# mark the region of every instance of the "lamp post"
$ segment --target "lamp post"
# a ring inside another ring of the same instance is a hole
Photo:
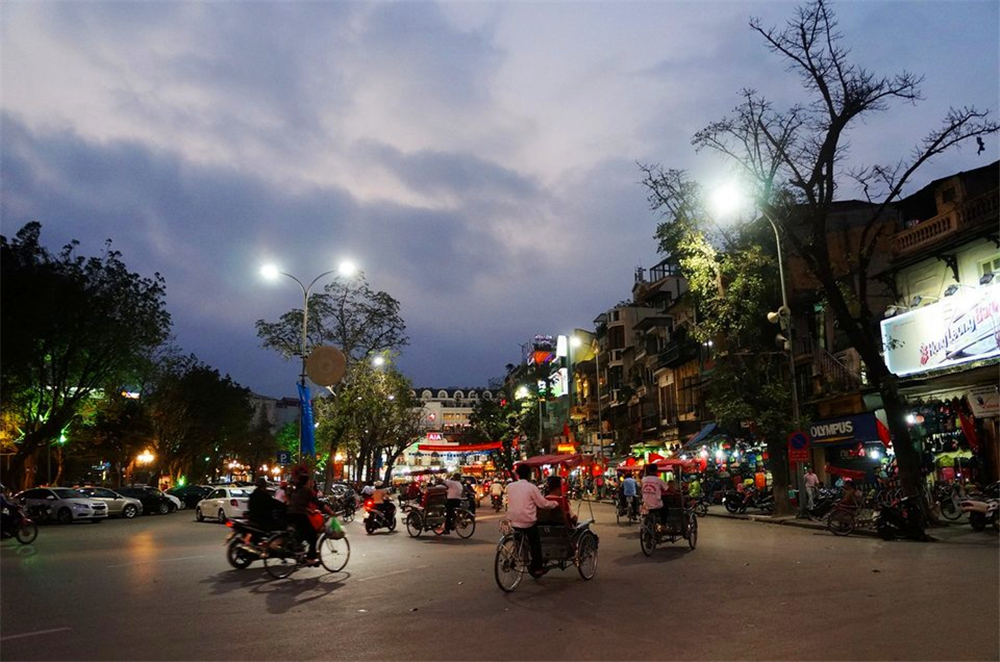
[[[300,349],[301,365],[300,383],[305,393],[306,381],[306,367],[308,336],[308,304],[309,294],[313,286],[322,278],[336,272],[344,276],[352,276],[356,271],[355,265],[349,261],[345,261],[336,269],[326,271],[317,276],[307,285],[293,275],[283,271],[272,265],[265,265],[261,270],[262,275],[272,281],[280,275],[288,277],[298,284],[303,295],[303,309],[301,343]],[[305,416],[305,403],[300,403],[300,428],[298,450],[298,462],[302,463],[302,441],[305,434],[306,421]]]

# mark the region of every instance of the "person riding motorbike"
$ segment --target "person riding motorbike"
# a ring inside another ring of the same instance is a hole
[[[269,491],[267,482],[265,478],[259,477],[256,482],[256,486],[248,499],[248,520],[263,531],[270,531],[283,528],[285,521],[285,513],[286,505],[274,498]]]
[[[505,487],[502,481],[496,478],[490,485],[490,493],[492,502],[496,504],[498,500],[502,503],[503,496]]]
[[[6,489],[3,485],[0,485],[0,530],[6,531],[10,531],[14,524],[15,520],[15,516],[18,506],[7,498]]]
[[[381,481],[374,483],[374,490],[372,496],[373,507],[383,513],[387,521],[395,518],[395,506],[391,501],[386,490],[383,486]]]

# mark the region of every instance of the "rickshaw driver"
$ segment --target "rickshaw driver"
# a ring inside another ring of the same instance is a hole
[[[518,480],[507,485],[508,507],[508,518],[512,527],[527,536],[531,554],[529,572],[535,578],[541,577],[545,572],[543,567],[540,535],[537,526],[537,508],[547,509],[560,507],[559,502],[547,500],[536,485],[530,481],[531,469],[528,465],[520,464],[516,468]]]
[[[677,491],[672,491],[669,487],[657,474],[657,467],[651,463],[645,466],[645,474],[641,482],[641,491],[644,504],[651,514],[654,514],[659,524],[666,524],[666,511],[662,499],[662,495],[673,494]]]

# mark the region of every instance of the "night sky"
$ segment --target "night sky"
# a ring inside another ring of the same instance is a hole
[[[177,345],[257,392],[276,397],[293,395],[299,366],[261,348],[253,323],[301,305],[301,291],[288,279],[269,284],[258,275],[262,263],[273,262],[306,282],[349,256],[363,269],[372,287],[398,298],[411,340],[399,365],[417,386],[483,386],[520,360],[520,346],[536,334],[568,333],[629,296],[635,268],[656,263],[655,214],[649,210],[637,162],[689,169],[707,184],[725,177],[724,162],[690,147],[693,133],[735,108],[741,88],[757,88],[782,108],[805,98],[797,79],[747,25],[753,15],[774,27],[794,18],[796,4],[788,2],[458,3],[224,2],[6,2],[0,8],[2,75],[0,129],[0,222],[7,237],[31,220],[42,222],[42,240],[53,252],[75,237],[85,255],[97,254],[109,237],[129,268],[145,275],[164,274]],[[918,105],[897,105],[851,132],[848,166],[904,160],[951,107],[1000,108],[997,1],[976,2],[835,2],[832,6],[854,62],[887,77],[905,70],[926,76]],[[906,194],[939,177],[996,161],[999,141],[992,135],[982,155],[971,145],[938,158],[922,170]]]

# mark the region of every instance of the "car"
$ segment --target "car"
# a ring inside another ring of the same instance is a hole
[[[139,499],[124,496],[108,488],[91,486],[77,488],[80,492],[93,499],[101,501],[107,506],[108,517],[121,517],[131,519],[143,512],[143,504]]]
[[[193,508],[214,489],[209,486],[192,484],[171,489],[167,491],[168,496],[174,496],[181,500],[186,508]]]
[[[186,503],[178,497],[167,492],[159,491],[161,494],[167,498],[173,503],[176,510],[180,510],[186,508]]]
[[[102,501],[91,498],[79,491],[68,488],[53,487],[49,488],[31,488],[20,493],[14,498],[25,507],[40,506],[48,507],[49,516],[54,517],[61,523],[68,524],[80,520],[90,521],[99,523],[108,517],[108,506]]]
[[[195,512],[196,520],[200,522],[206,518],[215,518],[222,524],[233,518],[242,518],[246,516],[251,489],[242,487],[217,487],[196,505]]]
[[[130,486],[118,488],[118,492],[124,496],[138,499],[142,504],[144,514],[167,514],[176,510],[176,505],[160,491],[147,486]]]

